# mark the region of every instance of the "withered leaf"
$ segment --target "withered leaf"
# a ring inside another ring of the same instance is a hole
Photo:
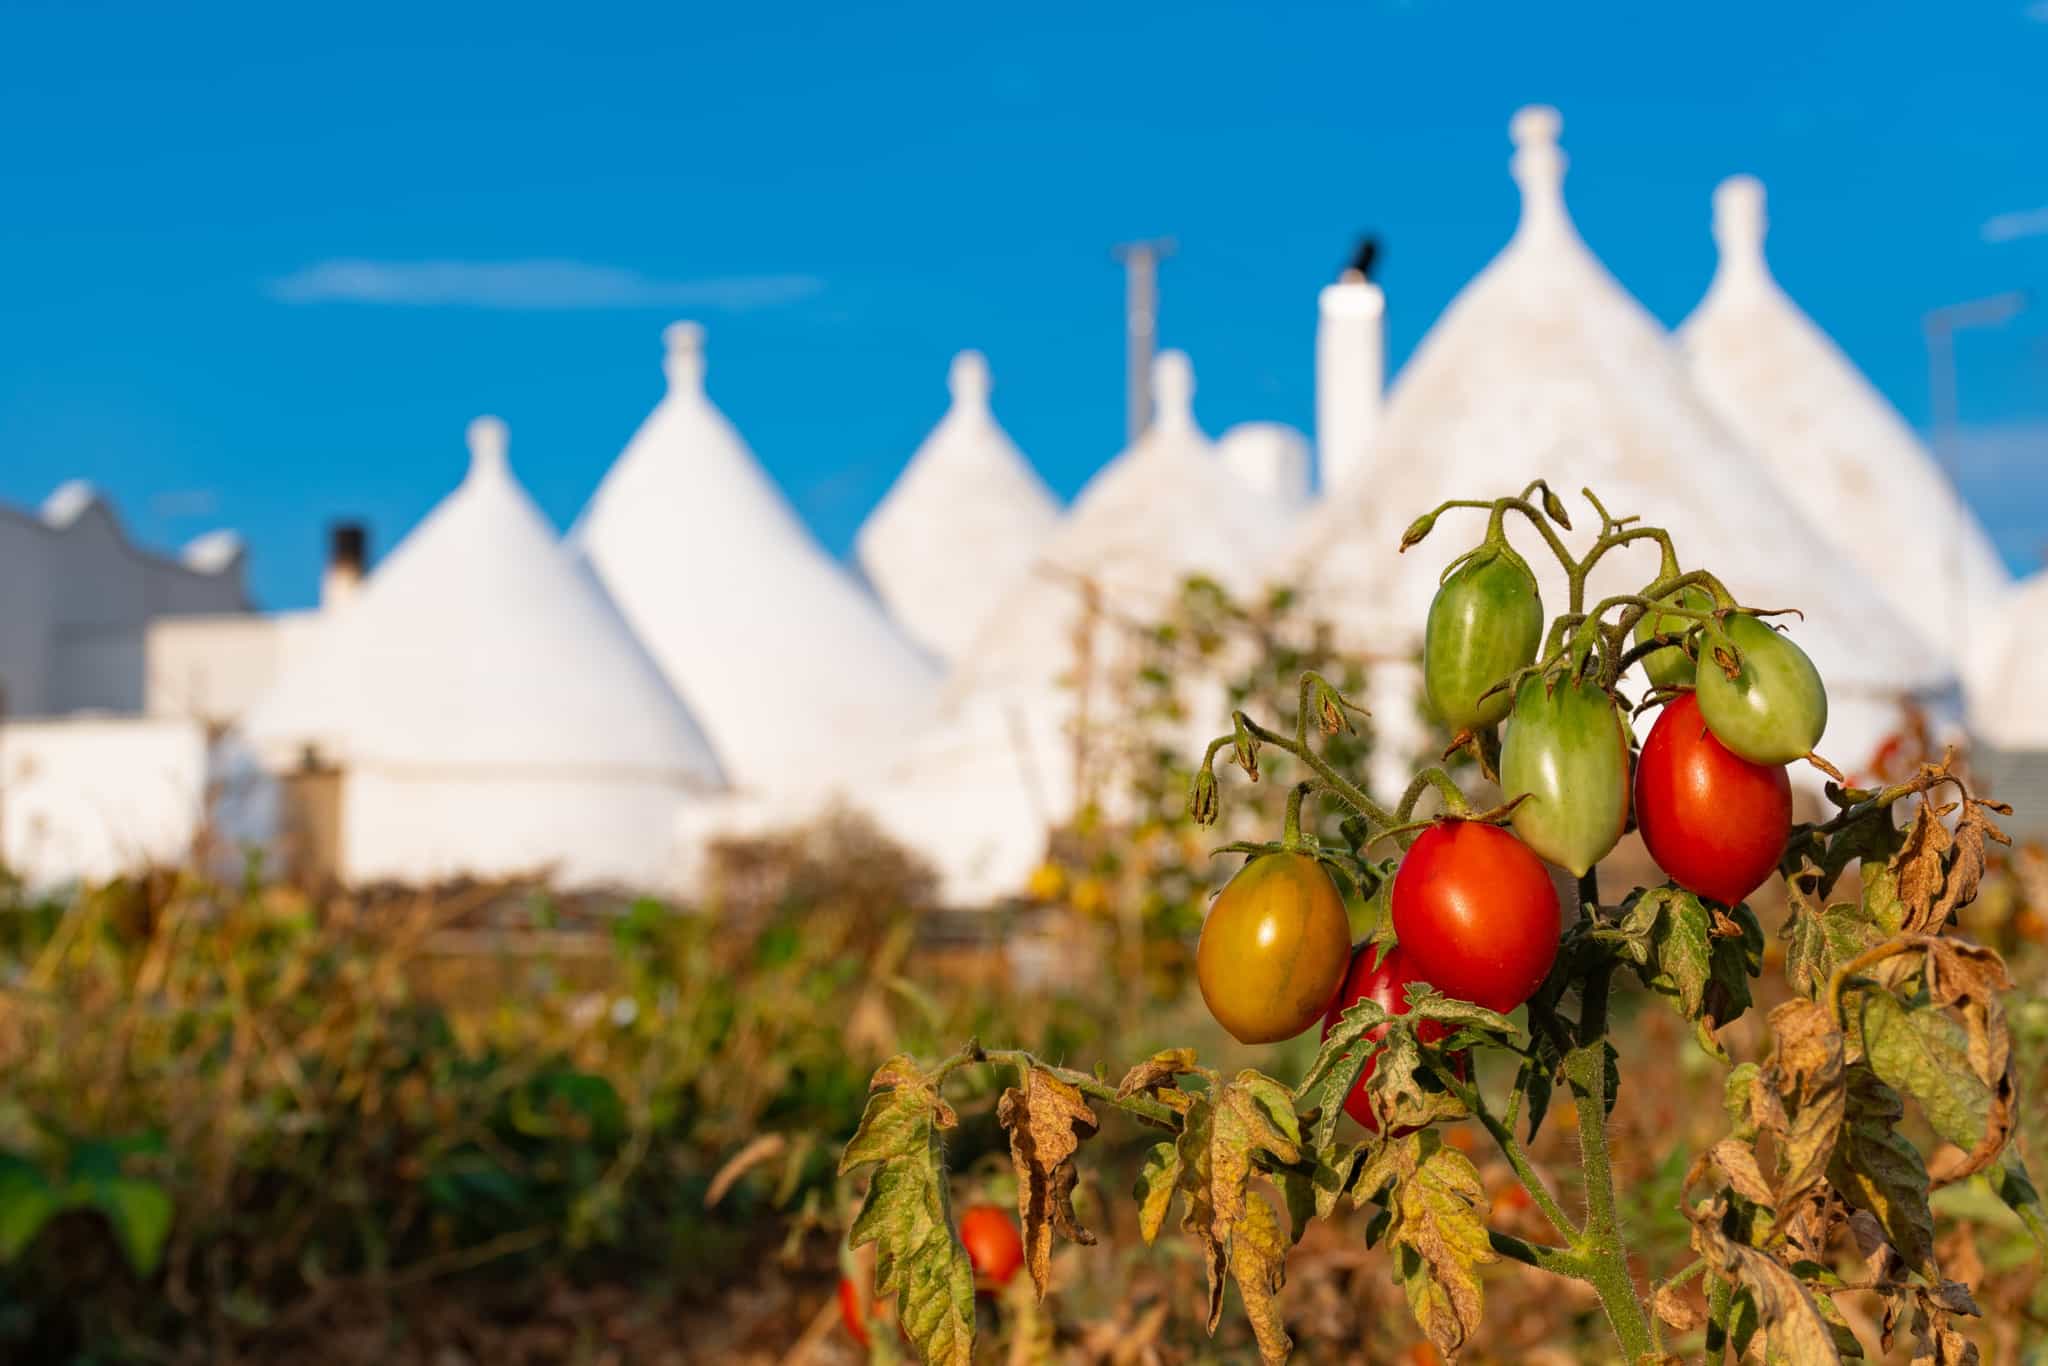
[[[998,1100],[997,1119],[1007,1132],[1018,1184],[1018,1203],[1027,1263],[1041,1300],[1046,1290],[1054,1231],[1080,1244],[1093,1244],[1095,1237],[1080,1225],[1071,1207],[1071,1194],[1078,1176],[1072,1159],[1081,1141],[1097,1132],[1098,1120],[1077,1087],[1036,1066],[1024,1068],[1018,1086],[1007,1089]]]
[[[1275,1298],[1285,1282],[1286,1245],[1270,1205],[1262,1195],[1250,1193],[1231,1236],[1229,1250],[1231,1273],[1237,1284],[1265,1366],[1274,1366],[1287,1360],[1293,1346],[1279,1315]]]
[[[1775,1008],[1768,1018],[1775,1045],[1763,1075],[1782,1102],[1785,1124],[1774,1131],[1779,1140],[1781,1173],[1777,1187],[1777,1204],[1785,1210],[1824,1180],[1845,1112],[1847,1098],[1844,1064],[1844,1041],[1828,1009],[1814,1001],[1794,1000]]]
[[[1733,1189],[1742,1196],[1760,1205],[1771,1207],[1775,1204],[1775,1193],[1763,1175],[1755,1153],[1734,1139],[1724,1139],[1712,1147],[1711,1156],[1727,1176]]]
[[[1661,1320],[1680,1334],[1696,1331],[1705,1324],[1707,1317],[1706,1308],[1687,1288],[1666,1285],[1657,1290],[1653,1300],[1654,1311]]]
[[[1174,1141],[1157,1143],[1148,1151],[1133,1194],[1139,1204],[1140,1232],[1148,1244],[1155,1241],[1158,1231],[1162,1226],[1180,1179],[1181,1163],[1178,1146]]]
[[[1481,1213],[1486,1206],[1483,1184],[1469,1157],[1443,1144],[1434,1132],[1427,1130],[1385,1143],[1381,1157],[1360,1180],[1361,1191],[1375,1179],[1382,1185],[1388,1220],[1384,1234],[1394,1262],[1394,1270],[1420,1326],[1442,1354],[1454,1357],[1476,1333],[1483,1315],[1483,1294],[1477,1268],[1496,1260]]]
[[[1193,1072],[1196,1068],[1196,1051],[1191,1048],[1177,1048],[1160,1052],[1132,1067],[1118,1085],[1118,1096],[1122,1098],[1171,1087],[1176,1077]]]
[[[1245,1212],[1254,1154],[1262,1151],[1288,1165],[1301,1160],[1301,1138],[1290,1092],[1272,1079],[1249,1069],[1207,1094],[1194,1099],[1177,1142],[1172,1164],[1147,1162],[1147,1179],[1156,1183],[1142,1189],[1141,1218],[1150,1207],[1158,1178],[1171,1168],[1183,1200],[1182,1229],[1192,1236],[1203,1258],[1208,1281],[1207,1326],[1212,1335],[1220,1320],[1231,1239]]]
[[[1933,919],[1935,905],[1940,901],[1946,879],[1946,857],[1954,843],[1943,818],[1955,809],[1954,804],[1938,805],[1924,797],[1903,844],[1888,865],[1895,881],[1896,893],[1905,911],[1904,932],[1920,933],[1939,929],[1942,921]]]
[[[1767,1253],[1730,1239],[1720,1227],[1728,1205],[1718,1196],[1687,1212],[1693,1224],[1693,1247],[1715,1270],[1739,1283],[1747,1292],[1772,1351],[1788,1361],[1806,1364],[1837,1363],[1841,1360],[1834,1329],[1796,1274]]]

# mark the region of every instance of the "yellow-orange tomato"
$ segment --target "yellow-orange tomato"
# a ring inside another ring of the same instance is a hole
[[[1350,930],[1342,898],[1329,874],[1309,855],[1282,852],[1262,855],[1249,862],[1218,895],[1205,921],[1197,951],[1197,975],[1202,995],[1213,1016],[1241,1043],[1274,1043],[1298,1035],[1322,1017],[1343,981],[1351,956]]]

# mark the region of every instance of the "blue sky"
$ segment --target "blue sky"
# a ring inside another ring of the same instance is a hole
[[[1120,445],[1121,285],[1110,244],[1160,233],[1181,243],[1163,275],[1162,339],[1194,354],[1205,426],[1266,417],[1310,425],[1313,298],[1363,227],[1384,234],[1392,353],[1399,360],[1513,225],[1506,119],[1524,101],[1563,108],[1574,217],[1609,267],[1667,324],[1690,309],[1712,270],[1707,195],[1723,174],[1752,170],[1769,183],[1777,275],[1916,425],[1928,414],[1920,315],[1931,306],[2016,287],[2036,293],[2030,313],[1961,347],[1969,490],[2016,566],[2031,567],[2048,541],[2048,0],[1926,5],[1547,6],[1414,3],[1340,6],[894,6],[886,19],[840,6],[170,6],[5,0],[0,33],[0,498],[29,503],[73,475],[106,487],[139,536],[172,542],[225,523],[249,536],[257,596],[274,607],[311,600],[326,520],[365,515],[381,551],[460,477],[462,425],[480,411],[509,420],[515,469],[563,527],[660,391],[659,326],[678,315],[708,323],[711,390],[822,538],[839,552],[943,407],[947,358],[969,344],[991,355],[999,415],[1056,489],[1068,495]],[[335,302],[335,289],[434,302]]]

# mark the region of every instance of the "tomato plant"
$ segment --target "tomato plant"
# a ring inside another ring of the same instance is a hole
[[[1550,680],[1532,674],[1518,687],[1501,750],[1499,770],[1503,793],[1515,804],[1511,818],[1514,830],[1535,853],[1579,876],[1611,851],[1625,830],[1629,813],[1631,736],[1626,722],[1610,693],[1592,679]]]
[[[1698,672],[1697,687],[1701,714],[1716,737],[1736,755],[1761,764],[1784,764],[1811,754],[1824,732],[1828,708],[1823,683],[1809,656],[1787,637],[1754,615],[1738,613],[1728,616],[1722,627],[1725,640],[1739,651],[1739,659],[1723,664],[1720,658]],[[1717,645],[1715,654],[1727,659],[1726,651]]]
[[[1135,1192],[1140,1232],[1155,1240],[1173,1206],[1205,1272],[1211,1333],[1233,1281],[1264,1362],[1285,1361],[1292,1347],[1280,1301],[1289,1249],[1311,1221],[1360,1206],[1433,1351],[1453,1361],[1483,1333],[1483,1265],[1502,1260],[1585,1284],[1628,1363],[1759,1360],[1830,1364],[1861,1352],[1833,1298],[1850,1290],[1879,1302],[1885,1334],[1936,1366],[1975,1360],[1956,1322],[1978,1311],[1943,1259],[1927,1159],[1898,1123],[1910,1103],[1944,1144],[1942,1181],[1979,1178],[2048,1252],[2048,1215],[2013,1146],[2017,1070],[1999,997],[2010,985],[1999,955],[1955,935],[1956,912],[1975,898],[2002,807],[1970,792],[1951,755],[1883,787],[1828,786],[1829,816],[1791,826],[1786,761],[1815,756],[1826,696],[1810,661],[1705,569],[1682,571],[1671,532],[1612,514],[1588,491],[1599,526],[1575,553],[1563,502],[1540,480],[1513,497],[1446,502],[1409,526],[1400,549],[1414,548],[1451,509],[1487,510],[1484,541],[1452,563],[1424,629],[1424,683],[1482,777],[1502,784],[1507,804],[1480,811],[1446,768],[1425,767],[1391,803],[1377,800],[1326,758],[1355,708],[1316,672],[1303,674],[1293,727],[1271,727],[1239,709],[1193,771],[1188,810],[1204,826],[1218,821],[1224,753],[1255,783],[1267,746],[1299,764],[1276,842],[1227,846],[1253,855],[1212,909],[1197,953],[1204,999],[1239,1040],[1278,1041],[1325,1015],[1319,1051],[1292,1086],[1254,1067],[1226,1074],[1172,1047],[1116,1072],[1076,1070],[973,1041],[936,1063],[898,1056],[882,1066],[840,1170],[870,1174],[852,1239],[877,1244],[877,1290],[894,1295],[912,1344],[927,1360],[966,1366],[974,1351],[973,1261],[949,1226],[943,1135],[960,1121],[944,1093],[962,1068],[1012,1077],[995,1106],[1018,1178],[1024,1264],[1043,1297],[1054,1238],[1093,1242],[1074,1206],[1082,1149],[1110,1117],[1157,1132]],[[1726,1076],[1728,1134],[1686,1166],[1677,1197],[1694,1258],[1643,1285],[1620,1217],[1607,1117],[1622,1079],[1610,1034],[1614,993],[1630,978],[1678,1014]],[[1629,797],[1626,677],[1642,661],[1664,703],[1636,767],[1633,804],[1650,850],[1675,882],[1610,896],[1597,865],[1625,821]],[[1783,1004],[1738,1032],[1765,960],[1762,927],[1741,900],[1775,868],[1786,886]],[[1571,1211],[1520,1136],[1538,1132],[1556,1095],[1568,1095],[1580,1164]],[[1568,590],[1564,610],[1544,629],[1533,578],[1505,535],[1511,517],[1558,560]],[[1656,550],[1660,570],[1636,592],[1587,601],[1593,567],[1632,546]],[[1341,882],[1384,910],[1375,943],[1341,946]],[[1462,1138],[1477,1131],[1493,1142],[1522,1195],[1490,1193]],[[1563,908],[1539,850],[1577,873],[1577,896]],[[1488,1222],[1496,1209],[1553,1230],[1537,1241]],[[1696,693],[1672,689],[1684,676],[1675,649],[1695,660]],[[1339,1133],[1347,1111],[1367,1127],[1362,1143]]]
[[[1638,828],[1652,858],[1680,887],[1731,906],[1745,899],[1775,871],[1791,831],[1791,786],[1784,766],[1752,763],[1729,750],[1707,726],[1695,695],[1686,692],[1665,705],[1643,747],[1635,788]]]
[[[1235,1038],[1244,1043],[1275,1043],[1302,1033],[1321,1016],[1343,980],[1350,954],[1350,929],[1341,893],[1313,856],[1281,850],[1251,859],[1218,895],[1203,925],[1197,951],[1197,981],[1211,1013]]]
[[[1343,1014],[1361,1001],[1370,1000],[1392,1016],[1408,1013],[1407,987],[1419,981],[1400,946],[1393,947],[1381,955],[1379,945],[1369,940],[1357,946],[1343,986],[1326,1015],[1322,1029],[1323,1039],[1341,1025]],[[1356,1082],[1344,1100],[1344,1111],[1368,1131],[1378,1133],[1381,1126],[1373,1108],[1367,1084],[1375,1065],[1369,1056]],[[1420,1043],[1437,1043],[1450,1035],[1450,1027],[1430,1020],[1417,1027],[1416,1036]],[[1384,1026],[1365,1035],[1365,1043],[1376,1043],[1386,1032]],[[1469,1060],[1460,1055],[1453,1062],[1462,1077],[1466,1073]],[[1395,1133],[1396,1137],[1415,1130],[1411,1127]]]
[[[1543,865],[1524,844],[1502,828],[1479,821],[1455,819],[1435,823],[1417,837],[1402,860],[1392,887],[1391,912],[1394,931],[1416,974],[1446,994],[1505,1013],[1526,1001],[1543,981],[1557,954],[1561,924],[1558,895]]]

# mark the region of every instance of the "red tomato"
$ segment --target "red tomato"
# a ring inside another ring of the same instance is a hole
[[[1708,729],[1693,693],[1687,693],[1666,704],[1642,748],[1636,779],[1636,817],[1642,838],[1655,862],[1683,888],[1731,906],[1753,892],[1774,870],[1786,844],[1791,820],[1791,789],[1784,765],[1756,764],[1731,752]]]
[[[1326,1040],[1345,1009],[1369,998],[1396,1015],[1409,1012],[1405,991],[1409,983],[1416,980],[1400,947],[1396,946],[1375,966],[1372,960],[1376,947],[1369,941],[1356,947],[1345,982],[1324,1020],[1321,1035]],[[1376,1068],[1376,1058],[1369,1059],[1343,1104],[1347,1114],[1370,1132],[1378,1132],[1380,1126],[1365,1085]],[[1448,1036],[1451,1028],[1433,1021],[1424,1021],[1417,1030],[1417,1038],[1424,1042],[1436,1042]],[[1387,1032],[1384,1025],[1368,1033],[1366,1039],[1375,1041]],[[1455,1068],[1462,1077],[1466,1071],[1466,1058],[1460,1053]],[[1395,1138],[1414,1132],[1413,1125],[1396,1130]]]
[[[1396,874],[1391,894],[1393,926],[1414,978],[1428,982],[1446,995],[1506,1012],[1526,1001],[1543,982],[1557,954],[1561,925],[1559,897],[1542,862],[1514,836],[1492,824],[1448,819],[1423,832],[1408,850]]]
[[[1024,1250],[1015,1222],[1007,1212],[997,1206],[984,1204],[969,1207],[962,1212],[959,1223],[960,1236],[976,1276],[998,1288],[1007,1285],[1022,1265]]]
[[[854,1340],[864,1349],[870,1346],[870,1339],[862,1309],[859,1289],[851,1278],[841,1276],[838,1287],[838,1300],[843,1323]],[[885,1322],[893,1320],[893,1309],[888,1302],[876,1301],[871,1306],[870,1312],[875,1320]]]

